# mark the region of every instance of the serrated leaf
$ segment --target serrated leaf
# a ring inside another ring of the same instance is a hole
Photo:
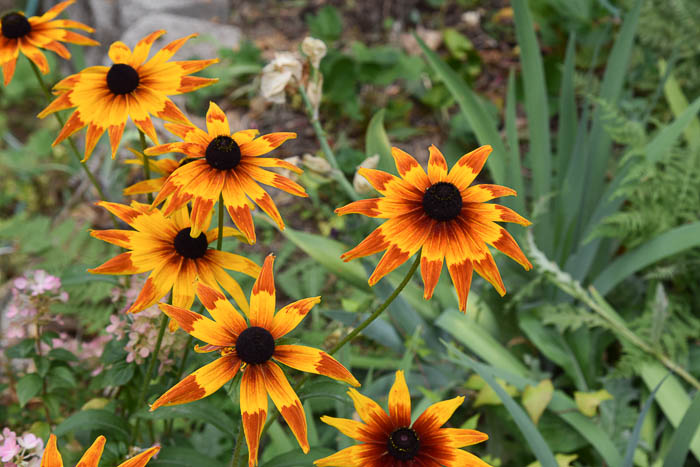
[[[580,412],[589,417],[595,416],[599,405],[604,401],[613,399],[613,397],[607,390],[603,389],[595,392],[574,392],[574,396],[576,404]]]
[[[33,373],[23,376],[18,382],[16,388],[18,398],[20,407],[23,407],[32,398],[40,393],[42,388],[42,379],[38,374]]]
[[[522,403],[528,413],[536,426],[545,410],[552,398],[554,390],[551,380],[547,379],[542,381],[536,386],[527,385],[522,394]]]

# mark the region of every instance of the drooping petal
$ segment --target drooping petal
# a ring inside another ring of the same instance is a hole
[[[396,378],[394,383],[391,388],[389,395],[389,414],[395,426],[404,427],[410,426],[411,418],[411,400],[409,391],[405,379],[403,371],[400,370],[396,372]]]
[[[299,300],[287,305],[278,311],[274,316],[272,326],[269,331],[276,340],[292,331],[304,318],[313,307],[321,301],[321,296],[316,297],[311,297]]]
[[[449,224],[442,222],[437,222],[433,227],[425,242],[425,244],[422,249],[421,262],[421,273],[424,283],[424,299],[430,299],[437,284],[442,270],[444,256],[447,249],[449,234],[448,232]]]
[[[301,371],[317,374],[321,374],[337,380],[343,381],[356,387],[361,385],[344,366],[327,353],[311,347],[296,345],[276,345],[273,358],[286,365]]]
[[[206,308],[217,323],[228,329],[230,333],[238,336],[247,328],[247,324],[234,307],[221,292],[199,281],[196,285],[196,294],[200,301]]]
[[[118,467],[141,467],[145,466],[156,453],[160,450],[160,446],[155,446],[148,449],[120,464]]]
[[[164,262],[150,274],[135,301],[127,311],[127,313],[135,313],[145,309],[154,304],[163,297],[170,291],[179,272],[183,257],[174,256],[168,261]]]
[[[162,406],[176,405],[195,401],[203,398],[215,392],[234,377],[238,371],[241,365],[241,360],[235,355],[226,355],[202,367],[189,375],[170,389],[156,400],[150,407],[150,412]]]
[[[452,399],[435,403],[429,406],[416,420],[413,425],[413,429],[417,431],[419,435],[422,433],[430,433],[441,427],[452,415],[458,407],[462,405],[465,397],[459,396]]]
[[[105,437],[100,435],[93,443],[85,452],[78,462],[77,467],[98,467],[99,462],[101,458],[106,441]]]
[[[51,434],[45,448],[41,461],[41,467],[63,467],[62,458],[57,448],[57,443],[55,434]]]
[[[237,334],[223,324],[212,320],[196,312],[175,306],[163,303],[159,303],[159,308],[168,316],[177,322],[180,327],[194,337],[207,343],[220,346],[231,346],[235,344]]]
[[[250,313],[249,317],[251,326],[257,326],[266,329],[271,329],[275,308],[276,295],[274,281],[273,271],[274,255],[269,254],[265,259],[262,269],[253,287],[250,302]]]
[[[280,368],[277,364],[268,361],[264,364],[260,365],[265,383],[265,387],[273,402],[294,434],[298,442],[304,453],[308,453],[309,449],[309,445],[307,437],[307,427],[304,410],[298,397]]]
[[[243,426],[249,453],[249,467],[257,466],[258,451],[260,439],[267,415],[267,395],[263,373],[259,365],[247,365],[246,369],[243,374],[241,385],[240,403]]]

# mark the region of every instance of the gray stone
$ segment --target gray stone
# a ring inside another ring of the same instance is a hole
[[[218,23],[227,23],[229,12],[229,6],[227,0],[154,0],[150,1],[136,0],[119,0],[119,9],[120,23],[125,29],[128,28],[142,18],[155,13],[173,14],[189,18],[195,18]]]

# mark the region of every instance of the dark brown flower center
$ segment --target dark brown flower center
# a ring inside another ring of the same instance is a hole
[[[268,361],[273,355],[275,348],[275,342],[271,332],[261,327],[253,326],[248,328],[240,334],[236,342],[235,346],[238,356],[244,362],[250,364],[259,364]]]
[[[389,452],[395,459],[404,461],[413,459],[418,452],[420,445],[419,438],[415,430],[405,427],[396,430],[391,434],[387,442],[387,448]]]
[[[27,35],[31,30],[31,25],[25,16],[16,12],[5,14],[1,19],[2,29],[2,35],[9,39],[15,39]]]
[[[138,73],[134,68],[126,64],[120,64],[122,63],[112,65],[107,74],[107,85],[111,92],[117,95],[122,95],[127,94],[133,91],[138,87],[140,80]]]
[[[208,248],[208,242],[205,233],[201,233],[198,237],[192,238],[190,234],[192,228],[188,228],[182,229],[176,236],[174,240],[174,247],[177,253],[186,258],[193,259],[197,259],[204,256]]]
[[[235,168],[239,163],[241,159],[241,153],[238,144],[229,136],[221,135],[214,138],[208,145],[205,153],[205,157],[210,166],[219,170],[226,170]]]
[[[460,191],[455,185],[447,182],[438,182],[427,189],[423,196],[422,204],[425,212],[429,217],[439,221],[446,221],[454,219],[460,214],[463,203]]]

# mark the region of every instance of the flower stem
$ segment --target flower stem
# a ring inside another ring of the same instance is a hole
[[[239,467],[239,459],[244,436],[243,437],[244,432],[242,418],[239,424],[239,428],[234,449],[233,454],[232,462],[230,467]]]
[[[223,239],[224,217],[224,207],[223,196],[221,193],[219,197],[218,208],[218,230],[217,245],[216,249],[220,251],[222,248]]]
[[[78,149],[71,137],[68,137],[67,139],[74,155],[85,172],[98,194],[101,200],[106,201],[107,199],[95,176],[92,173],[86,164],[82,162],[82,158]],[[50,91],[43,79],[39,70],[35,64],[30,61],[30,64],[35,75],[49,103],[52,101],[52,96]],[[65,124],[64,120],[58,112],[53,113],[62,128]],[[116,218],[113,214],[112,217],[115,227],[118,227],[118,222]]]
[[[145,401],[146,392],[148,388],[162,342],[164,334],[168,321],[168,316],[163,313],[161,320],[159,331],[155,347],[153,352],[151,355],[141,388],[137,400],[137,407],[141,406]],[[139,423],[140,419],[137,418],[131,434],[131,444],[135,443],[139,430]]]
[[[146,142],[145,135],[140,129],[139,131],[139,135],[142,151],[144,161],[144,172],[146,180],[150,180],[151,177],[150,172],[150,164],[149,157],[145,155],[146,146]],[[147,197],[149,204],[153,204],[153,197],[152,193],[147,193]]]
[[[313,128],[322,150],[325,154],[328,161],[334,170],[332,175],[339,183],[348,196],[353,200],[358,200],[359,196],[340,169],[336,157],[327,140],[326,134],[321,125],[319,120],[315,115],[314,109],[303,86],[300,85],[298,89],[302,97],[308,117]]]
[[[379,317],[382,313],[396,298],[409,282],[420,264],[421,252],[419,251],[414,262],[406,275],[402,281],[394,291],[374,312],[344,338],[328,351],[328,354],[333,355],[348,343],[352,341],[357,335]],[[301,389],[306,382],[311,378],[308,373],[293,386],[295,393]],[[279,417],[279,412],[274,416],[269,418],[262,431],[261,438],[265,433],[273,422]]]

